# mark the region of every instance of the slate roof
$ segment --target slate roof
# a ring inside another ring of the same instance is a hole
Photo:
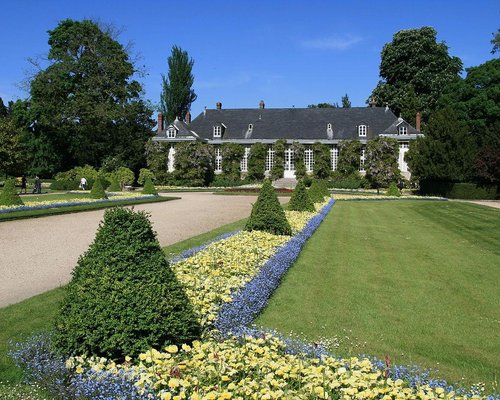
[[[398,118],[389,110],[383,107],[354,107],[352,108],[289,108],[247,109],[208,109],[196,117],[186,129],[197,134],[201,139],[210,140],[218,140],[213,138],[213,127],[218,125],[222,127],[222,140],[252,140],[256,141],[269,139],[308,140],[332,140],[373,139],[381,134],[398,135],[398,124],[402,122],[408,125],[408,134],[420,133],[404,121]],[[358,125],[367,125],[367,137],[358,137]],[[333,124],[330,133],[327,128],[328,124]],[[248,130],[251,123],[252,129]]]

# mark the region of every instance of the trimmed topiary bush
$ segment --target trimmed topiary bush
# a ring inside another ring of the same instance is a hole
[[[90,193],[90,197],[94,199],[106,199],[108,198],[105,192],[100,179],[96,179],[93,185]]]
[[[306,188],[304,183],[301,179],[295,188],[288,205],[288,210],[299,211],[309,211],[314,212],[315,210],[314,205],[309,196]]]
[[[270,180],[266,179],[260,191],[260,193],[256,202],[253,206],[250,217],[245,226],[245,230],[250,231],[257,230],[279,235],[291,235],[291,228],[287,220],[283,209],[280,204]]]
[[[165,345],[186,343],[199,338],[201,330],[198,320],[186,295],[166,260],[146,213],[119,208],[106,211],[92,244],[79,260],[72,274],[72,280],[68,285],[56,323],[55,343],[58,350],[65,356],[72,354],[90,354],[122,361],[127,354],[132,357],[152,347],[159,349]]]
[[[392,182],[389,187],[385,194],[388,196],[393,196],[400,197],[401,195],[400,191],[395,182]]]
[[[313,203],[319,203],[323,202],[325,197],[329,197],[330,195],[325,181],[323,180],[318,180],[314,179],[311,185],[308,193],[310,198]]]
[[[151,178],[147,177],[142,192],[142,194],[147,194],[158,195],[158,193],[155,187],[152,182]]]
[[[121,188],[119,183],[117,179],[115,178],[116,179],[112,179],[111,184],[108,188],[107,190],[110,192],[117,192],[121,191]]]
[[[0,206],[15,206],[24,204],[22,200],[17,192],[15,185],[15,179],[10,179],[5,182],[2,192],[0,194]]]

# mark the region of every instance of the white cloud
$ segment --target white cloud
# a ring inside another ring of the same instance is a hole
[[[332,50],[344,50],[363,40],[360,37],[351,35],[345,35],[342,37],[335,37],[333,36],[329,37],[306,40],[300,42],[301,46],[307,49]]]

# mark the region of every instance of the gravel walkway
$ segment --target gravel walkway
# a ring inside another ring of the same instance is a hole
[[[105,210],[92,211],[5,222],[0,222],[0,308],[65,284],[70,280],[71,272],[79,257],[88,247],[94,238],[99,223],[102,219]],[[209,193],[176,193],[172,196],[182,197],[182,199],[168,202],[144,204],[135,206],[135,210],[144,210],[151,213],[151,219],[161,245],[166,246],[200,234],[250,215],[251,205],[256,200],[256,196],[220,196]],[[280,201],[288,201],[286,197]]]

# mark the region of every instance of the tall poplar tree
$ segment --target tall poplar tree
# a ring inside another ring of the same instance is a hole
[[[196,100],[197,96],[192,88],[194,80],[192,69],[194,64],[194,60],[189,58],[187,51],[184,51],[179,47],[173,45],[171,54],[168,59],[168,65],[169,69],[167,78],[162,73],[163,89],[160,98],[160,107],[161,111],[165,117],[167,123],[173,122],[177,117],[183,121],[192,104]]]

